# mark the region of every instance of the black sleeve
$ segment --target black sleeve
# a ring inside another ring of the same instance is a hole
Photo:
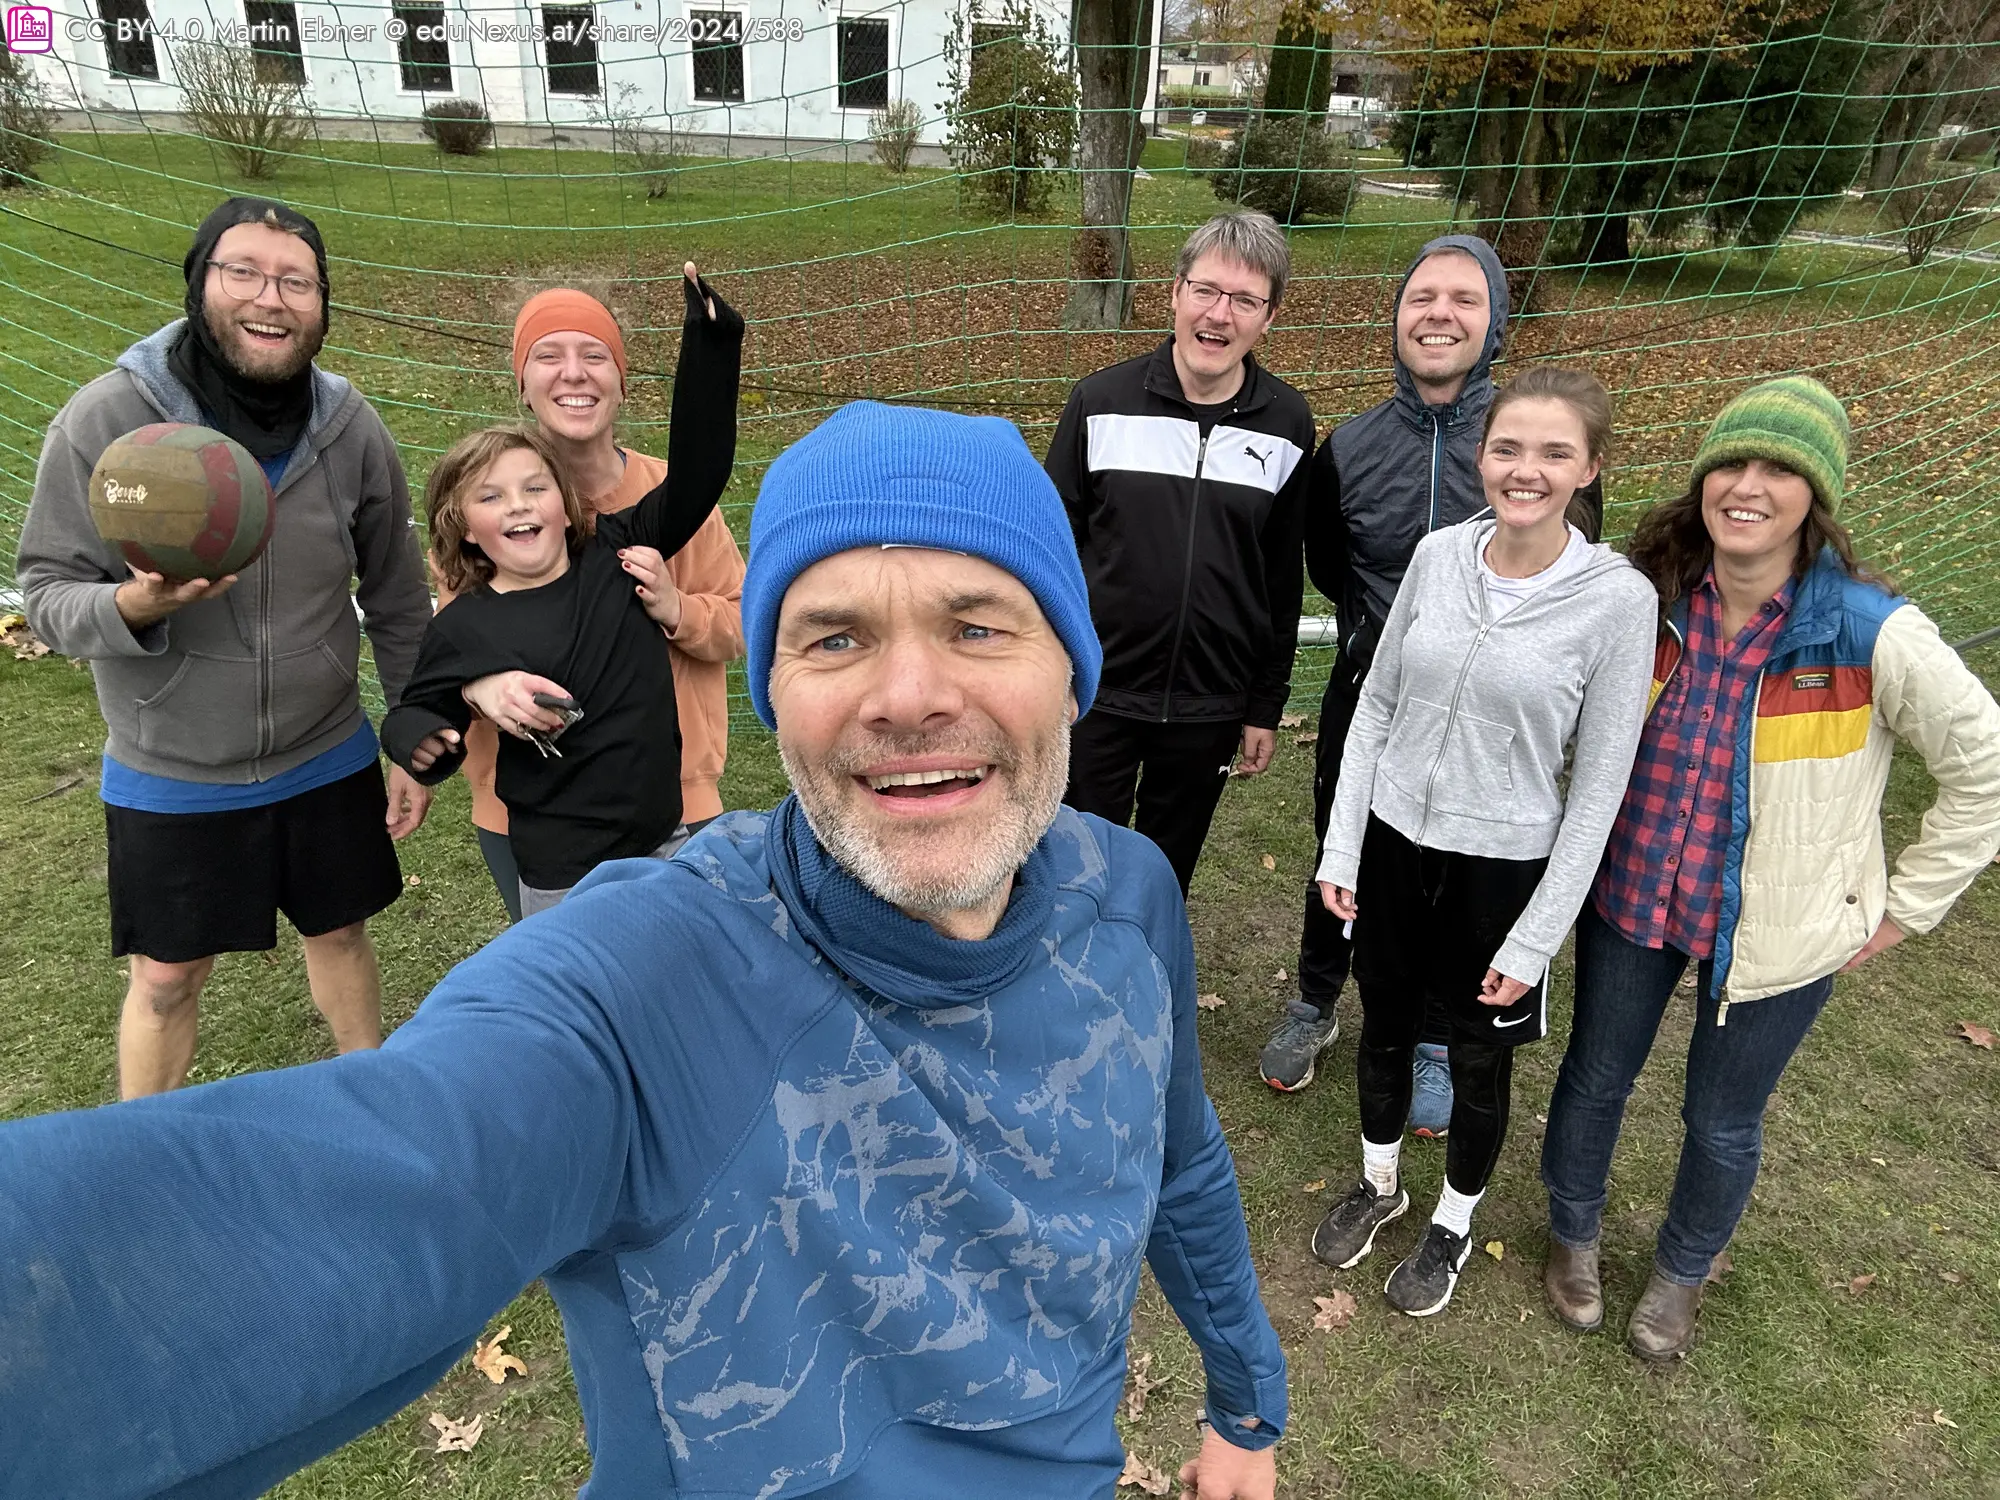
[[[473,714],[461,695],[461,687],[485,673],[477,670],[444,618],[453,610],[463,608],[466,601],[457,599],[434,616],[424,632],[413,671],[397,703],[383,719],[381,734],[383,746],[390,759],[424,785],[439,784],[455,772],[464,757],[463,747],[440,756],[422,773],[410,766],[410,755],[426,736],[449,727],[464,736]]]
[[[1569,519],[1593,545],[1602,539],[1604,512],[1603,476],[1601,472],[1590,483],[1574,493],[1569,510]]]
[[[1349,539],[1344,513],[1341,508],[1340,483],[1332,449],[1331,432],[1320,442],[1311,462],[1304,521],[1304,559],[1306,572],[1318,592],[1339,607],[1349,563]]]
[[[1303,595],[1302,542],[1313,465],[1302,458],[1278,493],[1260,538],[1264,572],[1264,592],[1271,625],[1270,648],[1249,693],[1245,722],[1250,727],[1276,729],[1288,699],[1297,646],[1297,627]]]
[[[703,281],[699,290],[683,281],[686,309],[670,414],[667,477],[630,509],[598,518],[598,535],[613,546],[638,545],[654,547],[666,558],[680,551],[696,534],[720,498],[733,467],[744,326],[741,316]],[[709,318],[703,306],[704,297],[714,300],[715,316]]]
[[[1062,498],[1080,554],[1087,542],[1091,494],[1088,466],[1087,418],[1082,409],[1080,384],[1072,389],[1050,444],[1044,466]]]

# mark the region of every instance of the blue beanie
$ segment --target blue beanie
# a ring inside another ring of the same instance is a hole
[[[1030,591],[1068,652],[1079,712],[1088,712],[1098,683],[1102,651],[1090,617],[1086,585],[1061,497],[1015,426],[1003,419],[861,401],[846,405],[780,455],[766,473],[752,517],[750,551],[742,597],[749,693],[763,723],[776,728],[768,690],[780,605],[794,578],[820,560],[851,548],[895,544],[960,552],[981,558],[1011,573]]]

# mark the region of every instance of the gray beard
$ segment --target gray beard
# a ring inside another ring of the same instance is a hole
[[[981,907],[1002,890],[1031,853],[1058,815],[1068,775],[1070,725],[1065,717],[1055,731],[1030,744],[1012,767],[1005,795],[972,851],[945,869],[910,869],[853,817],[842,800],[841,783],[875,757],[838,752],[826,764],[808,765],[788,754],[781,737],[779,751],[782,764],[815,837],[840,866],[873,895],[904,912],[922,916]],[[943,747],[911,740],[898,747],[908,753],[934,752]]]

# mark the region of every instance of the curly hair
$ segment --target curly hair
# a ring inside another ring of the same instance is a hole
[[[567,467],[549,440],[534,428],[512,424],[490,427],[461,439],[433,466],[426,485],[425,502],[432,560],[444,585],[457,595],[490,581],[496,568],[480,547],[470,540],[466,525],[466,506],[470,495],[496,460],[512,450],[532,450],[542,461],[556,481],[565,511],[567,544],[573,549],[590,533],[586,512]]]

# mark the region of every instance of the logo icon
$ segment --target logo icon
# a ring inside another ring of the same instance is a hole
[[[1265,471],[1268,454],[1258,451],[1246,444],[1243,450],[1246,454],[1257,461],[1261,472]]]
[[[47,54],[53,50],[54,23],[52,9],[42,6],[16,5],[9,8],[6,15],[6,41],[8,49],[19,54]]]

